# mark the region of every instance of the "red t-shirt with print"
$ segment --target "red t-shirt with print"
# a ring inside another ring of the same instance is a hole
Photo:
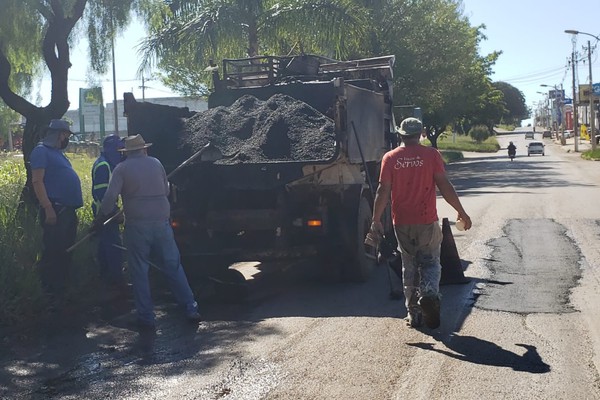
[[[420,145],[406,147],[400,146],[386,153],[382,160],[380,182],[386,184],[391,184],[392,188],[391,194],[392,218],[394,225],[430,224],[438,220],[436,205],[436,187],[433,174],[445,172],[444,165],[441,155],[437,149]]]

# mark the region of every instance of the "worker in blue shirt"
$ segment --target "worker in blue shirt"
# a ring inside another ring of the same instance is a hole
[[[50,122],[44,138],[32,151],[30,157],[30,163],[32,178],[32,186],[40,207],[40,221],[43,231],[43,252],[39,264],[41,279],[43,287],[47,293],[60,296],[64,294],[71,263],[71,257],[67,249],[75,243],[78,222],[76,211],[83,203],[80,180],[68,159],[64,154],[64,150],[68,145],[71,132],[68,121],[55,119]]]
[[[122,244],[119,225],[122,220],[116,219],[103,227],[98,233],[98,238],[97,257],[100,268],[100,276],[108,285],[117,288],[124,288],[126,284],[124,277],[122,266],[123,260],[122,251]],[[100,155],[94,163],[92,169],[92,195],[93,199],[92,208],[94,217],[96,217],[105,194],[113,171],[116,166],[121,160],[121,152],[118,150],[124,147],[122,140],[118,135],[114,134],[108,136],[103,140],[102,151]],[[113,213],[119,210],[115,203]]]

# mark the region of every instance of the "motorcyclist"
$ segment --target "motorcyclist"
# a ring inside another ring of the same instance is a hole
[[[516,153],[516,147],[513,143],[512,141],[511,141],[508,146],[508,151],[509,157],[514,157]]]

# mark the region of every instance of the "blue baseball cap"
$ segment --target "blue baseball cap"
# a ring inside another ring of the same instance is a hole
[[[111,135],[106,136],[103,142],[103,150],[106,151],[117,151],[124,148],[125,146],[122,140],[119,136],[115,134],[111,134]]]
[[[70,133],[70,134],[74,134],[73,133],[70,128],[70,124],[66,121],[61,119],[52,119],[49,124],[48,129],[57,131],[61,132],[62,131],[66,131]]]

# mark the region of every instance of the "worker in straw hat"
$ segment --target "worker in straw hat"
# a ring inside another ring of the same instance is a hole
[[[121,196],[125,218],[124,240],[127,250],[128,267],[130,272],[139,327],[143,330],[152,330],[156,327],[149,281],[150,253],[161,257],[155,265],[167,276],[172,291],[177,301],[184,310],[187,319],[193,322],[200,321],[197,304],[180,261],[180,254],[176,244],[170,222],[169,186],[164,168],[158,159],[147,155],[147,149],[153,143],[146,143],[140,134],[124,138],[124,148],[119,149],[126,154],[126,159],[118,164],[113,171],[108,187],[101,204],[99,214],[94,225],[99,226],[113,211],[117,196]]]
[[[400,146],[386,153],[382,160],[379,186],[375,198],[372,223],[369,235],[381,238],[383,231],[381,219],[388,202],[391,201],[392,220],[401,255],[403,286],[409,324],[413,327],[420,327],[423,323],[432,330],[440,326],[440,303],[439,284],[441,275],[440,254],[443,235],[439,224],[436,205],[436,187],[444,198],[458,213],[457,220],[463,221],[465,229],[471,229],[471,219],[464,209],[453,186],[446,176],[443,160],[437,149],[421,145],[419,140],[424,128],[421,121],[415,118],[405,118],[397,131],[402,142]]]

